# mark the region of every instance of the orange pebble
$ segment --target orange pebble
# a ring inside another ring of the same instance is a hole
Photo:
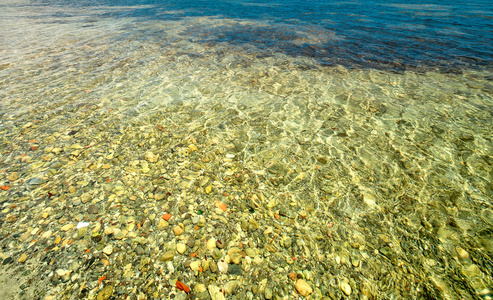
[[[166,213],[166,214],[162,216],[162,220],[163,218],[166,222],[167,221],[171,218],[172,215],[168,213]]]
[[[185,293],[189,293],[190,292],[190,288],[183,283],[179,281],[176,281],[176,287],[181,290],[185,292]]]
[[[106,277],[104,274],[103,276],[99,278],[98,283],[99,284],[101,284],[102,281],[106,279]]]
[[[219,208],[224,211],[228,210],[227,209],[227,208],[226,204],[220,201],[216,201],[216,202],[215,206]]]
[[[289,278],[294,281],[296,281],[298,279],[298,275],[294,272],[292,272],[289,274]]]

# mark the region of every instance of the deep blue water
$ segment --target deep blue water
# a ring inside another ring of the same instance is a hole
[[[397,70],[418,69],[438,69],[442,71],[455,71],[464,68],[491,68],[493,60],[493,0],[445,1],[432,0],[418,1],[377,1],[373,0],[357,1],[284,0],[270,1],[248,0],[244,1],[234,0],[196,0],[192,1],[180,0],[166,1],[160,0],[124,1],[84,0],[56,0],[38,1],[34,0],[35,5],[52,5],[100,8],[111,7],[130,7],[110,12],[102,8],[101,16],[114,18],[133,17],[142,20],[176,20],[189,17],[205,16],[267,23],[272,26],[239,25],[233,28],[229,26],[210,28],[199,26],[188,33],[195,37],[194,42],[214,43],[223,42],[239,45],[250,45],[265,55],[278,51],[289,55],[313,57],[323,65],[341,64],[348,67],[381,68]],[[308,39],[302,43],[298,42],[305,33],[328,38],[319,43]]]

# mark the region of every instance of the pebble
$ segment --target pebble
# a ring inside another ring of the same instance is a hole
[[[178,244],[177,244],[176,248],[178,253],[182,254],[186,251],[187,247],[185,244],[181,243],[180,243]]]
[[[163,229],[169,226],[169,223],[166,221],[162,219],[159,221],[158,228],[159,229]]]
[[[216,243],[216,247],[220,249],[223,249],[225,247],[225,243],[221,242],[223,241],[217,240]]]
[[[214,238],[210,238],[207,242],[206,247],[211,251],[215,249],[216,247],[216,239]]]
[[[212,273],[216,273],[216,272],[218,268],[216,262],[212,261],[210,263],[210,269]]]
[[[8,257],[4,259],[2,263],[4,265],[11,263],[13,260],[13,258],[12,257]]]
[[[103,253],[107,255],[111,255],[113,251],[113,247],[111,244],[106,246],[103,249]]]
[[[198,275],[200,267],[201,267],[201,261],[197,260],[190,263],[190,269],[192,269],[196,277]]]
[[[193,238],[191,238],[187,240],[186,244],[189,248],[193,248],[195,245],[195,239]]]
[[[241,275],[242,273],[242,271],[240,267],[236,264],[230,264],[232,265],[228,265],[228,272],[226,273],[233,275]]]
[[[210,266],[210,261],[205,259],[206,260],[202,260],[202,264],[203,272],[207,272],[205,271],[209,270]]]
[[[267,287],[264,290],[264,295],[265,299],[271,299],[273,295],[273,292],[271,288]]]
[[[159,260],[164,261],[172,261],[174,258],[174,251],[168,250],[170,251],[168,251],[159,258]]]
[[[214,249],[212,253],[212,255],[215,260],[219,260],[222,256],[222,254],[220,250],[216,249]]]
[[[91,204],[88,208],[88,213],[91,214],[97,214],[99,211],[99,206],[95,204]]]
[[[8,179],[10,181],[16,181],[19,177],[19,173],[17,172],[13,172],[9,174]]]
[[[66,274],[70,272],[64,269],[57,269],[56,272],[57,275],[61,277],[66,275],[68,275]]]
[[[264,261],[265,260],[261,257],[259,256],[261,255],[256,255],[253,260],[253,264],[257,265],[261,265]]]
[[[31,237],[31,233],[29,232],[25,232],[24,234],[19,237],[19,239],[20,241],[25,242]]]
[[[349,296],[352,292],[351,286],[349,284],[347,280],[348,279],[343,279],[341,282],[339,287],[342,292],[347,296]]]
[[[27,259],[27,254],[23,253],[23,255],[22,253],[18,260],[19,263],[24,263]]]
[[[145,253],[145,251],[139,244],[137,247],[136,245],[135,252],[139,255],[141,255]]]
[[[254,229],[258,229],[259,228],[259,224],[257,220],[252,217],[252,218],[249,219],[249,223],[251,224]]]
[[[298,277],[298,275],[294,272],[292,272],[288,275],[291,280],[296,281],[297,281]]]
[[[282,239],[283,246],[286,248],[287,248],[291,247],[292,243],[292,241],[290,237],[288,236],[284,236]]]
[[[159,159],[159,154],[155,154],[149,151],[145,153],[145,159],[149,162],[154,163],[158,161]]]
[[[62,226],[60,230],[63,232],[65,232],[73,228],[75,226],[71,223],[67,224],[63,226]]]
[[[179,236],[180,235],[184,232],[183,228],[179,226],[175,226],[173,229],[173,231],[175,235],[175,236]]]
[[[217,263],[217,267],[220,272],[224,274],[228,273],[228,263],[223,260],[222,260]]]
[[[257,253],[255,249],[251,248],[247,248],[245,251],[247,256],[252,257],[250,258],[254,258],[256,254]]]
[[[221,291],[221,289],[217,286],[213,285],[209,285],[208,288],[209,293],[212,300],[221,300],[225,299],[224,295]]]
[[[228,281],[224,286],[224,290],[227,295],[233,294],[232,293],[233,291],[236,287],[238,283],[238,281],[234,280],[230,280],[232,281]]]
[[[458,247],[457,246],[456,251],[458,255],[460,260],[462,261],[466,261],[469,257],[469,255],[467,251],[460,247]]]
[[[106,300],[110,298],[112,296],[113,292],[113,286],[109,285],[107,286],[106,286],[99,292],[97,296],[97,300]]]
[[[313,292],[312,288],[310,286],[307,282],[302,279],[298,279],[295,284],[295,287],[298,292],[303,296],[306,297]]]
[[[85,204],[86,203],[90,201],[91,199],[92,201],[92,197],[89,193],[85,193],[80,196],[81,202]]]
[[[207,291],[207,287],[203,284],[201,283],[197,283],[199,284],[196,284],[194,288],[194,292],[198,294]]]

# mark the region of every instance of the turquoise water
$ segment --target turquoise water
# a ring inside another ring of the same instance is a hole
[[[195,297],[208,297],[200,285],[225,287],[228,282],[238,281],[238,286],[228,299],[266,299],[268,287],[276,300],[302,295],[288,275],[294,272],[313,288],[312,299],[491,299],[493,240],[493,70],[493,9],[490,1],[468,1],[446,4],[435,1],[414,2],[256,1],[0,1],[0,147],[1,259],[16,272],[15,282],[35,282],[21,292],[3,276],[0,285],[14,287],[3,295],[15,299],[40,294],[59,299],[94,298],[110,286],[114,297],[182,298],[187,296],[175,288],[176,279],[191,286]],[[242,275],[207,271],[196,276],[190,265],[212,255],[205,242],[213,238],[224,241],[223,257],[234,256],[233,248],[244,250],[241,265]],[[163,261],[162,254],[176,250],[178,243],[190,247],[170,261]],[[166,226],[160,220],[164,212],[175,215]],[[82,267],[93,257],[98,263],[88,271]],[[23,252],[29,257],[27,266],[17,261]],[[76,228],[81,222],[89,222],[88,232]],[[171,229],[180,225],[185,233],[176,236]],[[226,214],[216,205],[217,200],[228,205]],[[136,244],[142,246],[144,254],[135,255]],[[116,250],[112,253],[102,251],[109,244]],[[101,284],[98,280],[105,273],[109,279]],[[147,257],[152,268],[140,264]]]

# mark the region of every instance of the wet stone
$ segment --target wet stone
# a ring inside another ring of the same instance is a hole
[[[242,271],[240,266],[236,264],[230,264],[228,268],[228,274],[235,275],[241,275]]]
[[[298,279],[295,284],[295,287],[298,292],[303,296],[305,297],[312,293],[314,291],[306,281],[302,279]]]
[[[143,255],[145,252],[144,248],[143,248],[139,245],[137,246],[136,246],[134,250],[137,254],[138,255]]]
[[[223,242],[224,241],[218,240],[216,242],[216,247],[220,249],[223,249],[225,247],[225,243]]]
[[[13,258],[11,257],[7,257],[7,258],[3,260],[2,264],[5,265],[9,264],[9,263],[13,262]]]
[[[195,245],[195,239],[191,238],[186,242],[186,243],[189,248],[193,248]]]
[[[188,247],[184,244],[180,243],[178,244],[177,244],[176,248],[178,253],[182,254],[186,251],[186,247]]]
[[[106,286],[99,292],[97,296],[97,300],[106,300],[110,298],[112,296],[113,292],[113,287],[111,286]]]
[[[92,196],[90,194],[86,193],[85,193],[81,195],[80,198],[81,202],[85,204],[86,203],[90,201],[91,199],[92,201]]]
[[[188,212],[188,208],[185,206],[180,206],[179,208],[180,214],[184,214],[184,213]]]
[[[180,235],[184,232],[183,228],[179,226],[175,226],[173,229],[173,231],[175,235],[175,236],[179,236]]]
[[[91,214],[97,214],[99,211],[99,206],[95,204],[90,204],[92,205],[89,205],[88,209],[88,213]]]
[[[292,241],[290,237],[288,236],[284,236],[282,239],[283,246],[286,248],[287,248],[291,247],[292,243]]]
[[[9,174],[8,179],[10,181],[16,181],[19,177],[19,173],[17,172],[13,172]]]
[[[174,258],[174,252],[172,251],[167,251],[166,253],[162,255],[159,259],[161,261],[172,261]]]
[[[393,252],[393,251],[390,247],[386,246],[381,248],[380,249],[379,251],[384,255],[389,258],[390,258]]]
[[[214,249],[212,252],[212,258],[216,259],[214,260],[218,260],[223,256],[221,252],[222,251],[217,250],[219,249]]]
[[[35,177],[33,178],[28,181],[28,185],[38,185],[42,184],[46,182],[46,179],[38,177]]]

